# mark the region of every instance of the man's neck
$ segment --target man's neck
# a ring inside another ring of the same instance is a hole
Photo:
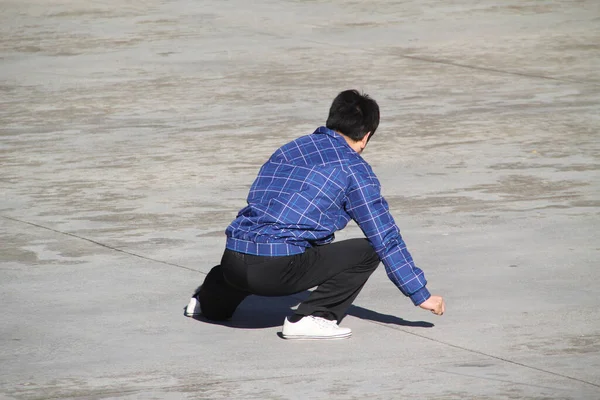
[[[359,154],[361,154],[364,148],[363,144],[362,146],[362,141],[355,141],[341,132],[337,131],[334,131],[337,133],[341,135],[346,141],[351,148]]]

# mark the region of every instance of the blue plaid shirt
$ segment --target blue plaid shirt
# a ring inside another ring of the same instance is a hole
[[[417,305],[428,299],[430,295],[425,286],[427,282],[422,271],[416,267],[390,212],[387,203],[381,194],[380,183],[368,163],[350,147],[340,134],[321,126],[311,135],[301,137],[279,148],[262,167],[250,190],[247,201],[248,205],[239,212],[236,218],[226,230],[228,249],[244,253],[265,256],[280,256],[298,254],[313,246],[327,244],[334,240],[334,232],[344,228],[351,219],[357,222],[384,264],[388,276],[395,285]]]

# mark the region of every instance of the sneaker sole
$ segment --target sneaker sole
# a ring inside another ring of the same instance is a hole
[[[195,317],[199,317],[203,315],[200,313],[188,313],[187,310],[187,306],[185,306],[183,310],[183,315],[187,317],[193,318]]]
[[[352,334],[353,333],[349,333],[347,334],[332,336],[319,336],[297,335],[283,335],[281,336],[285,339],[292,340],[328,340],[343,339],[350,338]]]

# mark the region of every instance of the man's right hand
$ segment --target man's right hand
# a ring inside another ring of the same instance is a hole
[[[422,309],[429,310],[433,313],[437,315],[443,315],[445,311],[445,304],[444,300],[441,296],[433,295],[424,302],[419,305]]]

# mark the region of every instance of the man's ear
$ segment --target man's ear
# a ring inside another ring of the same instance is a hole
[[[371,132],[368,132],[363,138],[360,142],[361,143],[361,147],[363,150],[366,146],[369,139],[371,135]]]

